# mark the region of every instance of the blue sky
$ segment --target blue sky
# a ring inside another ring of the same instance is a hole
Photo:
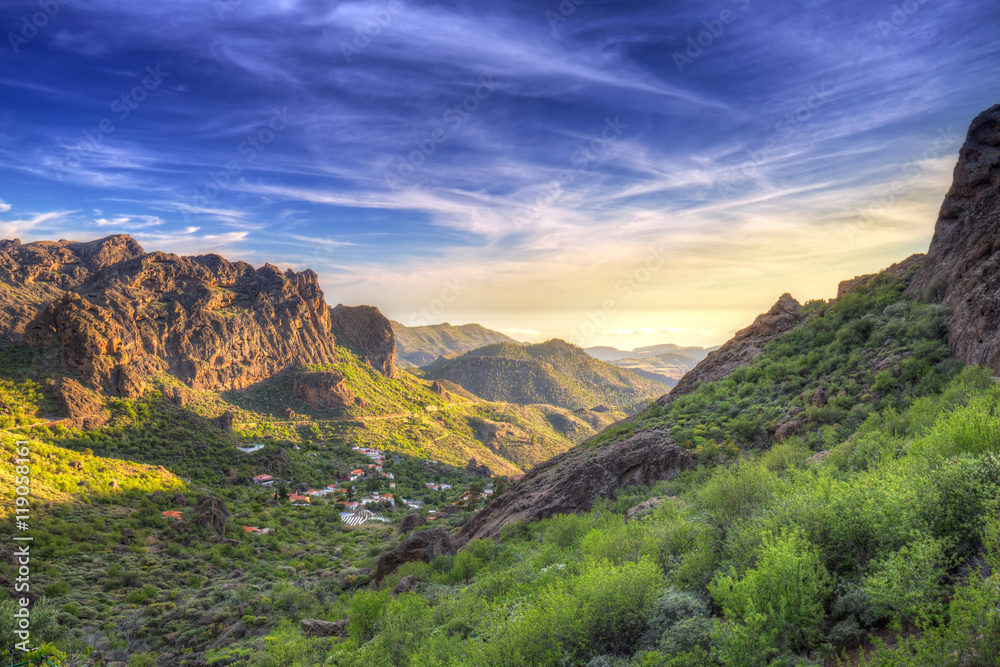
[[[973,116],[1000,100],[1000,5],[985,1],[907,0],[656,2],[481,2],[249,0],[174,0],[165,4],[117,0],[3,1],[0,19],[0,237],[88,239],[127,231],[147,248],[191,254],[217,252],[232,259],[317,270],[330,303],[370,303],[407,324],[476,321],[530,341],[559,336],[584,345],[609,344],[627,348],[658,342],[719,344],[787,291],[801,300],[834,296],[838,280],[884,267],[926,247],[966,129]]]

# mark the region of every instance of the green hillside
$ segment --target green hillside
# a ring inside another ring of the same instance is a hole
[[[422,368],[424,377],[449,380],[486,399],[523,404],[547,404],[572,409],[589,408],[601,405],[611,406],[628,412],[668,392],[669,386],[595,359],[580,348],[560,340],[554,339],[544,343],[532,345],[501,343],[480,348],[453,359],[443,359]]]
[[[464,352],[495,343],[516,341],[508,336],[477,324],[453,325],[447,323],[414,327],[408,327],[394,320],[391,324],[397,343],[397,360],[400,366],[422,366],[437,360],[439,356],[446,356]]]
[[[946,666],[993,665],[1000,655],[1000,424],[1000,388],[987,371],[963,366],[948,355],[941,307],[904,297],[905,282],[884,274],[836,302],[808,304],[808,318],[793,331],[773,341],[752,365],[666,404],[649,409],[577,449],[580,457],[644,430],[660,431],[697,455],[700,465],[654,487],[627,487],[586,513],[506,526],[498,540],[473,541],[457,558],[409,566],[405,572],[422,578],[417,591],[395,599],[385,591],[357,591],[330,618],[366,613],[372,624],[352,627],[348,639],[328,646],[294,631],[275,636],[274,653],[306,660],[322,649],[328,664],[367,666],[394,664],[649,667],[820,665],[840,664]],[[795,433],[777,441],[774,432],[792,416],[801,422]],[[660,503],[627,522],[624,512],[653,497]]]

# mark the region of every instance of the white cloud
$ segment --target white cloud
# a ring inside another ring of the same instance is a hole
[[[122,216],[110,219],[100,218],[95,220],[95,224],[99,227],[112,227],[119,228],[138,229],[164,225],[164,220],[156,216],[146,215],[140,215],[138,216]]]
[[[6,203],[4,200],[0,199],[0,213],[6,212],[10,211],[12,207],[11,205]]]

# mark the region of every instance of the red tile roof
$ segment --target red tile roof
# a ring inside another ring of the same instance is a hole
[[[179,511],[163,511],[162,514],[165,517],[178,519],[182,518],[182,513]]]

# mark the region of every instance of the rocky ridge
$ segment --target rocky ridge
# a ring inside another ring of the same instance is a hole
[[[344,343],[359,348],[367,362],[391,378],[395,373],[395,341],[388,321],[373,306],[327,308],[315,271],[283,271],[268,263],[257,269],[243,261],[231,262],[215,254],[187,257],[161,252],[147,253],[128,235],[116,235],[90,242],[42,241],[22,245],[18,240],[0,241],[0,335],[36,347],[60,348],[63,362],[84,386],[106,395],[141,396],[147,375],[167,371],[193,389],[242,389],[287,369],[338,361],[336,330]]]
[[[953,183],[943,202],[931,244],[925,260],[911,283],[910,290],[912,294],[943,302],[950,310],[949,343],[955,356],[968,363],[982,364],[1000,372],[1000,338],[996,335],[1000,327],[1000,105],[996,105],[974,118],[954,170]]]
[[[659,480],[670,479],[678,473],[695,465],[695,459],[662,432],[647,431],[605,448],[592,448],[584,445],[554,457],[534,468],[499,497],[494,499],[460,530],[459,541],[463,544],[477,538],[498,537],[503,526],[518,521],[528,522],[561,514],[582,512],[590,509],[598,499],[612,496],[618,489],[630,485],[651,485]]]
[[[752,324],[736,333],[734,337],[717,350],[711,352],[679,381],[670,393],[660,398],[656,404],[664,405],[682,395],[692,392],[702,383],[720,379],[736,368],[749,365],[763,352],[765,346],[776,337],[791,330],[804,319],[801,305],[788,293],[782,295],[770,310],[756,318]]]

